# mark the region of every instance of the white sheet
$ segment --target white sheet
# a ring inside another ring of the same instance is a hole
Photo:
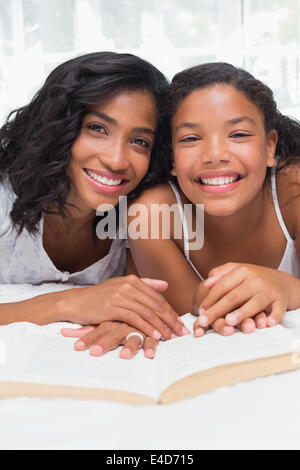
[[[158,406],[136,407],[113,402],[74,400],[48,400],[23,398],[0,400],[0,449],[183,449],[300,449],[299,419],[300,411],[300,370],[297,371],[268,377],[220,389],[214,392],[167,406]],[[0,286],[0,296],[11,295],[11,301],[27,292],[29,297],[33,290],[27,286],[21,286],[17,289],[10,286],[8,290]],[[292,327],[300,330],[300,316],[287,314],[285,321]],[[42,286],[36,289],[44,292],[48,287]]]

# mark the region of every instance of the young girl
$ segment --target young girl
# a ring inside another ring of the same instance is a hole
[[[127,195],[133,197],[161,177],[160,165],[162,148],[160,140],[165,98],[168,84],[164,76],[148,62],[129,54],[93,53],[68,61],[54,70],[30,104],[11,114],[0,132],[0,284],[25,283],[35,284],[60,281],[92,286],[43,295],[23,302],[0,305],[0,325],[23,320],[41,324],[63,321],[92,325],[110,321],[104,328],[106,332],[113,330],[114,341],[126,342],[126,347],[139,346],[141,342],[141,333],[155,339],[172,337],[170,327],[178,334],[184,334],[182,323],[177,320],[177,315],[160,293],[167,288],[165,282],[146,279],[142,281],[134,275],[123,276],[125,272],[126,254],[124,239],[100,240],[94,235],[97,222],[96,211],[100,204],[107,203],[117,207],[120,197]],[[126,341],[128,333],[134,334]],[[94,352],[99,353],[95,345]]]
[[[164,296],[180,314],[193,310],[199,317],[194,326],[195,336],[202,336],[209,326],[224,335],[231,335],[237,325],[246,333],[279,323],[286,310],[300,308],[300,216],[300,124],[278,112],[271,90],[244,70],[225,63],[211,63],[192,68],[175,75],[170,88],[170,108],[173,156],[170,168],[173,179],[168,185],[162,185],[144,192],[137,201],[147,207],[149,216],[148,225],[151,226],[151,204],[178,204],[182,210],[184,204],[192,204],[195,218],[196,204],[204,204],[204,242],[202,250],[189,250],[189,236],[183,209],[181,213],[184,235],[182,239],[175,239],[173,225],[170,239],[130,239],[130,247],[139,275],[165,279],[170,285]]]

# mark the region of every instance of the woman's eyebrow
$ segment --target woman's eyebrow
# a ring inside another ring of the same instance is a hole
[[[255,126],[257,125],[255,121],[251,117],[244,115],[246,116],[240,116],[229,120],[226,122],[233,125],[238,124],[241,122],[246,121],[254,125]]]
[[[102,119],[103,119],[109,123],[115,125],[117,125],[117,121],[106,114],[101,112],[95,111],[91,111],[87,114],[93,114]]]
[[[118,124],[118,121],[104,113],[96,111],[91,111],[87,114],[93,114],[111,124],[115,126],[119,125]],[[137,127],[132,130],[135,132],[140,132],[148,134],[155,135],[155,131],[153,129],[145,127]]]

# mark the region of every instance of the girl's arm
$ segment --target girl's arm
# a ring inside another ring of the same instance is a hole
[[[170,207],[177,202],[173,192],[169,186],[159,186],[143,193],[140,197],[129,209],[129,214],[134,212],[134,206],[136,203],[137,213],[137,217],[139,217],[145,229],[148,227],[148,238],[139,238],[135,239],[131,235],[137,221],[135,215],[128,216],[128,237],[131,254],[139,276],[144,277],[167,280],[168,288],[164,293],[164,297],[180,315],[193,311],[193,296],[195,291],[199,284],[199,279],[190,266],[181,250],[172,237],[174,230],[172,219],[170,225],[170,238],[163,240],[162,233],[162,218],[157,219],[151,211],[152,204],[163,204]],[[159,235],[159,239],[151,239],[151,226]],[[138,211],[139,205],[142,210]],[[139,231],[143,228],[139,226]]]
[[[300,279],[276,269],[248,264],[228,263],[209,272],[210,280],[205,281],[210,290],[205,298],[199,294],[199,300],[195,295],[196,307],[201,310],[198,325],[206,326],[220,317],[225,317],[228,324],[234,326],[242,321],[246,322],[257,314],[260,321],[265,322],[267,326],[274,326],[281,321],[286,311],[300,308]],[[300,169],[296,167],[278,174],[277,183],[277,193],[284,220],[291,236],[294,240],[297,258],[296,262],[300,263]]]

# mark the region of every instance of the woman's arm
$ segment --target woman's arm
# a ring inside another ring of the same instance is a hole
[[[172,335],[171,328],[176,334],[181,335],[186,333],[183,326],[175,312],[166,301],[159,291],[166,288],[165,283],[161,286],[159,280],[153,281],[154,285],[150,286],[134,275],[130,275],[106,280],[98,285],[85,288],[77,288],[55,293],[46,294],[21,302],[6,304],[0,304],[0,324],[4,325],[14,322],[27,321],[42,325],[54,322],[65,321],[87,325],[98,325],[105,321],[122,321],[141,331],[146,335],[159,340],[161,336],[168,340]]]

